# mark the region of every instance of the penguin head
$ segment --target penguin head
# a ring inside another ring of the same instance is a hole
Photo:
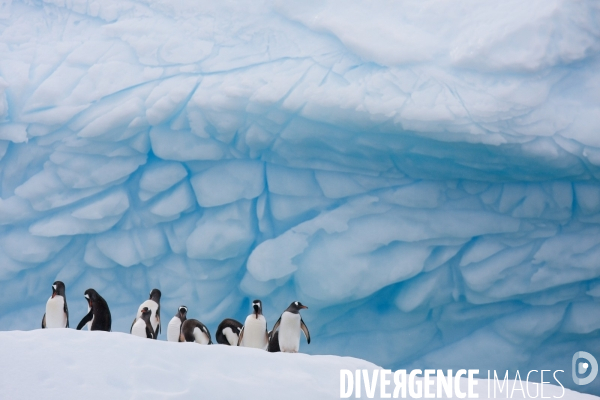
[[[180,318],[182,322],[186,320],[187,312],[188,310],[186,306],[183,305],[179,307],[178,312],[176,316]]]
[[[292,302],[286,311],[292,312],[293,313],[297,313],[302,309],[308,309],[308,307],[304,305],[300,302],[299,301],[296,301]]]
[[[92,303],[98,300],[98,293],[93,289],[89,288],[91,289],[87,289],[84,293],[84,297],[87,299],[89,307],[92,307]]]
[[[53,290],[52,294],[52,298],[53,298],[57,295],[59,295],[65,297],[65,286],[63,282],[61,281],[55,281],[52,286],[52,290]]]
[[[150,292],[149,299],[154,301],[158,304],[160,303],[161,293],[162,292],[158,289],[155,288]]]
[[[147,308],[149,307],[145,307],[141,309],[142,319],[147,320],[149,320],[150,316],[152,312],[152,311]]]
[[[252,301],[252,306],[256,317],[257,319],[259,314],[260,316],[262,313],[262,304],[261,300],[257,300],[259,299]]]

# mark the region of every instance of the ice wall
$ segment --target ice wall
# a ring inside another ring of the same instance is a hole
[[[181,303],[213,330],[223,317],[244,318],[252,298],[262,298],[270,326],[291,300],[299,299],[310,307],[304,315],[315,342],[301,351],[358,356],[390,368],[417,366],[513,369],[566,369],[564,384],[569,385],[571,355],[579,349],[600,355],[600,30],[600,4],[592,0],[479,1],[282,1],[74,0],[0,1],[0,329],[38,328],[52,280],[64,280],[73,322],[85,315],[84,290],[93,286],[107,299],[113,311],[116,330],[127,331],[135,309],[153,286],[163,290],[163,312],[169,316]],[[600,393],[600,383],[577,389]]]

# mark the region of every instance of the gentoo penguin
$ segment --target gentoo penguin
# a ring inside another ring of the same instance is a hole
[[[155,332],[150,322],[152,311],[147,307],[142,307],[141,314],[140,318],[137,318],[133,325],[131,329],[131,334],[144,338],[155,338],[154,335]]]
[[[69,323],[68,310],[66,298],[66,291],[64,283],[60,281],[55,281],[52,286],[52,295],[48,300],[46,306],[46,311],[42,320],[42,328],[69,328]]]
[[[184,340],[180,340],[181,334],[181,329],[182,325],[186,320],[187,310],[188,310],[186,306],[180,306],[177,313],[171,320],[168,325],[167,332],[167,340],[173,342],[179,342]]]
[[[83,293],[88,303],[88,313],[80,322],[77,327],[77,330],[81,330],[84,325],[88,324],[88,330],[92,331],[97,330],[111,332],[111,314],[107,303],[95,290],[90,288]]]
[[[310,334],[299,313],[299,310],[308,308],[298,301],[294,301],[290,305],[283,313],[272,329],[272,338],[274,338],[277,333],[279,347],[280,351],[294,353],[298,352],[300,339],[300,329],[304,332],[308,344],[310,344]]]
[[[236,320],[227,318],[223,320],[219,325],[217,329],[216,335],[216,339],[217,343],[222,344],[234,346],[238,346],[239,335],[242,329],[243,325]]]
[[[280,352],[279,341],[279,332],[277,331],[273,333],[273,331],[269,332],[269,337],[268,352]]]
[[[156,339],[160,330],[160,304],[161,292],[157,289],[153,289],[150,293],[149,299],[144,302],[139,306],[137,314],[133,321],[131,329],[133,329],[133,326],[142,315],[142,308],[147,307],[151,312],[150,321],[153,331],[153,338]]]
[[[252,305],[254,310],[254,312],[247,317],[244,325],[239,335],[238,346],[257,348],[267,350],[268,342],[267,322],[262,313],[262,302],[259,300],[254,300]]]
[[[181,335],[185,342],[195,342],[201,344],[212,344],[211,336],[209,331],[205,325],[199,321],[195,319],[189,319],[182,323],[181,330]]]

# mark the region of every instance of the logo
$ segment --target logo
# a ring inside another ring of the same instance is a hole
[[[594,356],[587,352],[583,351],[578,351],[573,355],[572,362],[572,375],[574,383],[578,385],[585,385],[591,383],[596,377],[598,373],[598,365],[597,361]],[[583,378],[579,378],[578,375],[583,375],[591,368],[588,376]],[[581,359],[585,359],[587,361],[582,361]]]

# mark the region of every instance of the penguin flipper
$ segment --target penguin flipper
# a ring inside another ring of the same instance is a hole
[[[158,304],[157,313],[158,327],[157,325],[158,332],[163,333],[161,332],[160,315],[160,304]]]
[[[160,305],[159,303],[156,313],[156,317],[157,323],[156,330],[153,330],[152,332],[155,340],[156,339],[157,339],[159,332],[161,333],[160,313]]]
[[[81,330],[85,324],[86,324],[92,320],[93,316],[93,310],[90,310],[86,316],[84,316],[78,325],[76,329],[77,330]]]
[[[137,317],[135,317],[132,323],[130,330],[130,334],[132,333],[132,329],[137,319]]]
[[[242,341],[244,332],[244,325],[241,329],[240,334],[239,332],[238,344],[236,345],[241,346]]]
[[[304,333],[307,340],[307,343],[310,344],[310,334],[307,327],[301,317],[301,328]]]
[[[64,301],[64,312],[66,315],[67,320],[66,324],[66,328],[69,328],[69,316],[67,304],[66,299]]]
[[[44,314],[41,325],[42,329],[45,329],[46,327],[46,314]]]
[[[281,316],[277,321],[273,327],[271,331],[271,336],[270,334],[269,340],[271,339],[277,330],[281,322]]]
[[[108,331],[111,332],[112,330],[112,319],[109,308],[108,309],[108,305],[105,300],[104,303],[106,312],[108,317],[107,319],[107,323]]]

